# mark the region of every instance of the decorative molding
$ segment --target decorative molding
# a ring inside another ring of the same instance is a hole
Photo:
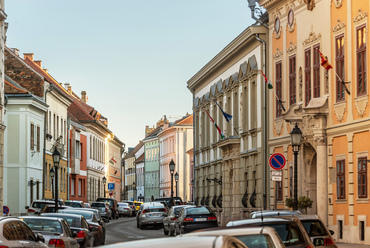
[[[342,6],[342,2],[344,1],[341,0],[334,0],[334,5],[335,3],[336,8],[340,8]]]
[[[306,39],[302,42],[303,46],[308,46],[320,40],[321,38],[321,34],[317,34],[313,31],[312,30],[309,34],[308,38]]]
[[[317,144],[315,145],[322,145],[320,146],[325,145],[327,144],[327,138],[324,136],[315,136],[314,139],[315,143]]]
[[[284,122],[284,120],[282,119],[275,119],[275,127],[277,135],[281,135]]]
[[[365,115],[366,108],[368,105],[368,96],[366,95],[364,96],[363,96],[355,98],[355,105],[358,112],[358,114],[361,118],[362,117]]]
[[[283,53],[283,51],[280,51],[278,47],[276,50],[278,51],[273,55],[274,59],[274,60],[278,60],[282,59]]]
[[[291,41],[290,44],[290,45],[287,50],[287,54],[292,54],[296,53],[297,49],[297,45],[292,43]]]
[[[359,14],[355,17],[353,18],[353,22],[356,24],[361,24],[359,23],[365,22],[365,21],[367,17],[367,12],[363,12],[362,9],[359,9]]]
[[[311,11],[312,11],[315,6],[315,1],[313,0],[304,0],[304,1],[307,5],[307,9]]]
[[[333,28],[333,33],[337,34],[338,33],[342,32],[344,30],[345,26],[345,22],[341,22],[339,18],[337,21],[337,25],[334,27]]]
[[[341,122],[342,122],[344,114],[346,111],[346,106],[347,108],[346,102],[341,102],[337,103],[334,103],[334,111],[336,115],[338,121]]]

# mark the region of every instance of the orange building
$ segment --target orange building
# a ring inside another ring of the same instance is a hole
[[[370,69],[367,60],[369,53],[366,46],[369,38],[369,0],[260,0],[259,4],[265,8],[269,14],[270,59],[268,76],[273,82],[274,91],[278,97],[282,99],[286,112],[274,98],[274,92],[270,92],[270,112],[269,143],[270,153],[278,152],[284,154],[287,159],[287,164],[283,170],[283,180],[270,185],[270,208],[285,208],[286,198],[293,198],[293,155],[290,138],[290,133],[296,122],[304,135],[298,157],[298,196],[309,196],[314,202],[313,207],[307,212],[319,215],[334,233],[334,237],[336,241],[364,244],[370,244],[370,239],[365,234],[370,232],[370,223],[367,223],[367,217],[370,213],[369,192],[369,173],[367,169],[370,146],[369,119],[369,81],[367,73]],[[327,70],[321,65],[321,59],[319,49],[334,68]]]

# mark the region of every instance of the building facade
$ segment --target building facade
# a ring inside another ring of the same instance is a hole
[[[118,201],[121,201],[121,162],[122,156],[124,149],[124,143],[118,139],[119,138],[115,136],[108,140],[108,162],[107,179],[107,183],[109,183],[114,186],[112,190],[110,187],[108,195],[112,197]]]

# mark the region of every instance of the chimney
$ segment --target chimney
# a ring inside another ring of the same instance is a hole
[[[42,69],[47,73],[48,73],[48,69],[44,68]]]
[[[87,103],[87,100],[86,91],[81,91],[81,101],[85,103]]]
[[[18,57],[19,55],[19,49],[15,48],[10,48],[10,50],[16,54]]]
[[[71,88],[70,83],[66,83],[63,85],[65,85],[64,88],[69,92],[67,93],[72,94],[72,86]]]
[[[42,61],[41,60],[37,60],[33,62],[36,64],[41,68],[41,65]]]
[[[34,53],[23,53],[24,57],[24,59],[28,58],[32,61],[33,61]]]

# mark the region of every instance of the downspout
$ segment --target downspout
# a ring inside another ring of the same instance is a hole
[[[44,129],[43,146],[43,177],[42,190],[43,188],[42,197],[44,200],[45,196],[45,183],[46,183],[44,179],[47,172],[46,170],[47,170],[45,154],[46,152],[46,132],[47,116],[48,110],[47,110],[44,115]],[[45,104],[47,104],[47,100],[46,102],[47,97],[47,93],[52,91],[53,89],[54,91],[54,87],[51,83],[50,86],[50,88],[45,91],[45,97],[44,102],[45,100]]]
[[[70,147],[71,149],[70,144],[70,118],[67,118],[67,150],[67,166],[68,170],[67,183],[67,200],[69,200],[70,194],[70,183],[69,185],[70,179]]]
[[[268,140],[267,117],[267,109],[266,111],[267,100],[266,93],[267,95],[266,87],[266,83],[262,83],[262,93],[263,91],[262,100],[262,109],[263,113],[262,118],[262,122],[263,128],[262,128],[264,136],[263,149],[263,159],[262,163],[264,167],[263,172],[263,178],[265,182],[264,184],[263,182],[263,208],[266,209],[267,205],[267,188],[270,188],[270,179],[269,181],[267,170],[268,170],[267,163]],[[255,34],[257,35],[255,36],[258,41],[262,43],[263,47],[262,64],[262,69],[265,75],[267,75],[266,70],[266,63],[267,59],[266,50],[266,42],[262,39],[259,36],[259,34]],[[265,185],[268,184],[268,186]]]

